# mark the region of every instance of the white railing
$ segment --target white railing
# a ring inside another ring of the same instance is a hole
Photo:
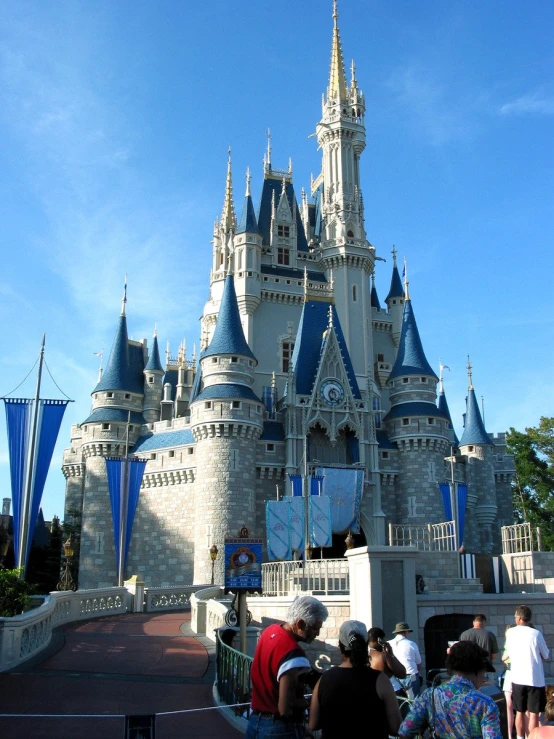
[[[389,546],[412,546],[421,551],[456,551],[456,528],[454,520],[435,524],[419,525],[401,525],[389,523]]]
[[[123,586],[103,589],[91,590],[54,592],[47,596],[45,602],[37,608],[17,616],[0,618],[0,672],[12,669],[21,663],[37,654],[50,643],[53,628],[65,623],[109,615],[122,614],[127,610],[128,592]]]
[[[198,591],[210,587],[207,585],[190,585],[186,586],[174,586],[149,588],[145,588],[145,612],[152,612],[178,610],[191,607],[191,596]]]
[[[540,528],[532,529],[530,523],[525,523],[521,524],[511,525],[501,527],[502,543],[502,548],[503,554],[513,554],[526,553],[536,551],[541,551],[541,539]]]
[[[288,595],[295,592],[306,591],[322,595],[330,595],[350,592],[348,561],[344,559],[337,559],[309,560],[305,563],[301,561],[281,561],[262,564],[262,582],[263,594],[269,596],[279,596]]]

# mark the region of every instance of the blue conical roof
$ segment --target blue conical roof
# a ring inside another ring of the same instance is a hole
[[[210,344],[202,354],[202,358],[218,355],[242,355],[257,361],[244,336],[233,279],[229,274],[225,280],[225,285],[215,330]]]
[[[471,444],[474,445],[492,445],[493,443],[487,433],[482,419],[474,389],[470,387],[466,401],[465,427],[460,442],[460,446]]]
[[[415,318],[412,306],[411,300],[407,299],[405,303],[402,321],[402,326],[399,347],[395,363],[388,379],[400,376],[409,375],[426,375],[438,379],[428,362],[425,356]]]
[[[396,263],[393,267],[390,287],[389,292],[386,298],[386,301],[393,298],[404,298],[404,291]]]
[[[371,307],[375,308],[379,310],[381,309],[381,308],[375,284],[373,284],[371,290],[370,300],[371,302]]]
[[[154,336],[153,341],[152,347],[147,364],[144,371],[164,371],[161,364],[158,343],[157,336]]]
[[[254,233],[258,234],[259,232],[257,221],[251,195],[249,194],[245,196],[245,200],[239,224],[236,233]]]
[[[120,390],[137,393],[143,393],[144,387],[142,348],[138,346],[129,347],[126,319],[125,315],[121,315],[107,365],[99,382],[93,392]]]
[[[452,437],[451,440],[456,447],[459,444],[457,436],[453,426],[451,415],[444,390],[441,390],[439,394],[438,401],[438,408],[449,420],[451,429],[450,429]]]

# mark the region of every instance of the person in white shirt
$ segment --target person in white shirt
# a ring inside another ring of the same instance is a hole
[[[539,724],[539,715],[545,709],[546,699],[544,671],[542,661],[549,659],[549,650],[542,634],[536,629],[530,626],[532,614],[531,609],[527,606],[517,606],[515,613],[516,626],[506,632],[504,659],[509,660],[512,683],[512,700],[516,715],[515,721],[517,737],[521,739],[536,728]],[[526,727],[526,711],[529,711],[528,727]]]
[[[421,664],[421,658],[419,649],[416,643],[408,639],[407,635],[413,631],[407,622],[398,622],[393,632],[397,636],[389,642],[394,655],[406,668],[406,678],[399,680],[410,700],[414,700],[420,691],[420,682],[419,671]]]

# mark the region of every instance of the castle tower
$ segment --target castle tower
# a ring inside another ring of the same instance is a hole
[[[126,288],[125,290],[119,322],[106,369],[92,394],[92,414],[80,425],[82,458],[85,466],[84,475],[79,575],[79,588],[103,587],[116,584],[116,568],[113,529],[105,462],[105,457],[125,455],[127,426],[130,415],[129,432],[130,447],[134,446],[145,420],[143,414],[145,351],[145,344],[128,339],[126,313]]]
[[[364,95],[358,87],[353,66],[350,87],[347,85],[338,25],[337,2],[333,7],[333,29],[329,85],[323,102],[322,117],[316,128],[318,143],[323,152],[322,173],[323,191],[321,195],[321,261],[330,282],[331,270],[334,278],[334,296],[341,323],[357,377],[364,385],[373,362],[373,350],[371,344],[371,332],[364,331],[360,341],[360,326],[368,326],[371,320],[369,278],[374,268],[374,249],[366,239],[360,181],[360,158],[366,144],[366,136],[364,120],[365,106]],[[312,191],[321,185],[319,177],[312,185]]]
[[[263,404],[253,392],[254,371],[257,361],[245,340],[232,276],[227,275],[216,326],[211,342],[200,358],[203,386],[191,404],[191,429],[196,445],[195,513],[197,517],[194,529],[194,583],[209,583],[211,574],[210,545],[216,544],[221,553],[217,561],[217,582],[222,582],[224,565],[223,544],[225,536],[236,535],[242,524],[255,531],[256,443],[263,429]]]
[[[439,378],[439,386],[438,409],[449,422],[448,427],[448,435],[451,448],[457,449],[459,445],[459,441],[454,428],[449,408],[444,389],[443,374],[442,375],[444,367],[441,363],[440,367]]]
[[[261,301],[261,275],[262,237],[259,230],[250,190],[250,172],[248,169],[246,177],[246,194],[240,221],[237,228],[234,243],[234,279],[240,313],[243,317],[243,329],[247,342],[252,346],[254,341],[253,330],[254,326],[253,315]]]
[[[393,267],[389,292],[385,300],[390,315],[392,319],[392,336],[395,346],[399,346],[401,332],[403,323],[404,303],[404,291],[397,266],[397,252],[394,246],[392,251],[393,259]]]
[[[144,407],[143,414],[147,423],[152,424],[160,420],[161,408],[161,404],[163,393],[163,379],[164,371],[160,359],[157,335],[157,330],[154,334],[152,347],[147,364],[144,370]]]
[[[468,498],[467,502],[468,512],[473,512],[475,516],[468,516],[468,548],[485,553],[492,553],[495,534],[494,530],[498,509],[496,498],[494,459],[494,444],[485,429],[472,382],[472,367],[468,356],[468,395],[466,401],[466,409],[464,429],[460,443],[460,451],[467,459]],[[471,525],[473,517],[477,525]]]
[[[425,357],[406,281],[404,310],[397,358],[387,381],[390,396],[391,408],[383,420],[390,441],[398,447],[399,474],[396,489],[396,498],[394,507],[389,500],[383,500],[383,507],[388,516],[398,523],[414,524],[439,522],[444,520],[444,512],[438,486],[439,479],[444,468],[444,458],[449,452],[448,419],[436,404],[436,390],[438,379]]]

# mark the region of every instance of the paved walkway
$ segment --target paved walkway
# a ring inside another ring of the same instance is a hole
[[[51,648],[33,663],[21,666],[9,673],[0,673],[0,714],[29,714],[29,718],[0,718],[0,738],[5,739],[122,739],[125,735],[125,715],[150,714],[213,706],[213,651],[205,640],[194,637],[190,629],[190,612],[158,614],[130,614],[67,625],[55,634]],[[237,739],[242,736],[216,710],[156,717],[156,739],[198,739],[202,738]],[[32,718],[33,714],[85,715],[85,718]]]

